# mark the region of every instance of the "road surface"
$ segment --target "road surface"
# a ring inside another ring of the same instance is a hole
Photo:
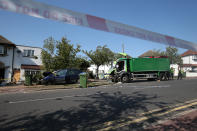
[[[26,130],[34,131],[36,130],[43,131],[76,130],[98,130],[102,131],[107,130],[141,130],[158,123],[162,121],[181,114],[183,112],[188,111],[197,107],[197,79],[188,79],[186,80],[179,80],[163,81],[159,82],[155,81],[138,81],[123,84],[119,83],[112,86],[106,86],[83,89],[65,89],[31,92],[19,92],[3,94],[0,94],[0,130]]]

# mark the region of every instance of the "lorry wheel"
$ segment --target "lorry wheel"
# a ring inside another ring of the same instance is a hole
[[[128,76],[126,75],[125,74],[122,78],[122,82],[125,83],[127,83],[129,80]]]
[[[164,80],[164,73],[161,73],[159,76],[159,80],[161,81]]]

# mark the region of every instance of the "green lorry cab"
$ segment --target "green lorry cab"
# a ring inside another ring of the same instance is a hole
[[[165,80],[169,79],[170,71],[170,63],[168,58],[166,57],[159,57],[155,58],[120,58],[114,63],[116,63],[112,70],[110,74],[110,77],[114,83],[119,81],[124,82],[128,82],[135,79],[139,79],[158,80]]]

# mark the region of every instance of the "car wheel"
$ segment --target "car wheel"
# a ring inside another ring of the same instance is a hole
[[[50,80],[50,82],[49,80],[47,84],[49,85],[53,85],[53,81]]]
[[[76,79],[74,83],[78,83],[78,79]]]
[[[122,82],[125,83],[127,83],[129,80],[128,76],[126,75],[125,74],[122,78]]]

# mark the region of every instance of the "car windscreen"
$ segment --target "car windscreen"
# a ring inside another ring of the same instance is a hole
[[[62,76],[66,75],[67,71],[68,70],[60,70],[56,72],[57,77],[58,76]]]

